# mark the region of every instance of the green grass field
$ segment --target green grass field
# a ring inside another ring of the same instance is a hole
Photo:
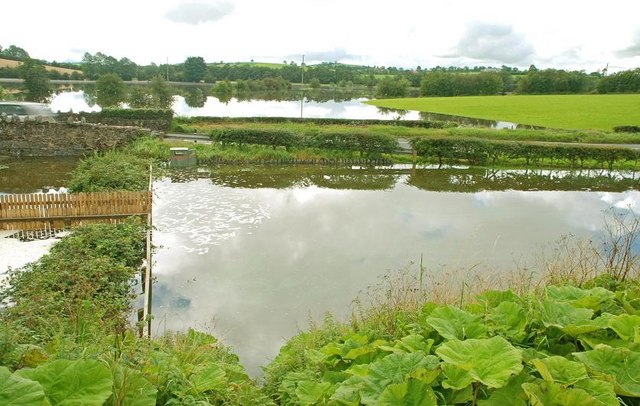
[[[622,95],[536,95],[482,96],[427,98],[380,99],[367,102],[375,106],[463,116],[491,120],[512,122],[522,124],[565,129],[591,129],[610,130],[617,125],[640,125],[640,94],[626,94]]]

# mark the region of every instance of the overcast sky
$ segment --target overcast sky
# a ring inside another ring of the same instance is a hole
[[[640,0],[583,1],[541,0],[524,2],[500,0],[397,0],[384,2],[375,0],[121,0],[102,1],[71,0],[19,0],[4,5],[0,25],[0,46],[18,45],[33,57],[50,61],[80,61],[83,54],[100,52],[119,58],[127,57],[138,64],[182,63],[188,56],[201,56],[208,62],[226,61],[300,62],[303,54],[307,63],[336,62],[409,68],[443,66],[511,66],[526,68],[533,63],[539,68],[556,68],[595,71],[609,65],[609,72],[640,67]]]

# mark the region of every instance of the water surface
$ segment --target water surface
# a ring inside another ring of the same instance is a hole
[[[428,270],[483,268],[487,272],[508,272],[532,259],[549,244],[567,234],[597,238],[602,227],[602,212],[611,207],[639,210],[640,194],[632,185],[637,185],[637,177],[625,185],[625,174],[608,174],[611,186],[584,191],[584,185],[566,186],[581,176],[561,171],[537,172],[538,180],[526,183],[527,173],[456,168],[449,169],[292,167],[263,169],[255,167],[229,169],[223,167],[176,173],[155,183],[154,240],[160,247],[155,257],[154,333],[195,327],[209,330],[233,348],[253,376],[260,375],[260,366],[268,363],[288,338],[307,326],[310,319],[319,320],[328,311],[340,318],[347,317],[352,300],[387,271],[401,269],[423,257]],[[568,191],[544,190],[555,182],[555,187]],[[508,186],[504,178],[517,179]],[[496,191],[487,186],[501,184]]]

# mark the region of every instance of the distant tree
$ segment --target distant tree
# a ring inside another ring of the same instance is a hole
[[[185,98],[185,100],[188,106],[197,108],[205,106],[206,99],[203,92],[199,87],[195,89],[189,90]]]
[[[162,76],[158,75],[153,78],[150,83],[151,107],[162,109],[170,109],[173,101],[173,93],[168,83]]]
[[[4,99],[4,93],[5,93],[3,88],[4,87],[0,86],[0,100]]]
[[[640,68],[618,72],[602,78],[598,81],[597,88],[598,93],[635,93],[640,92]]]
[[[96,88],[97,104],[103,107],[114,107],[125,101],[126,97],[126,87],[121,77],[114,73],[100,75],[96,82]]]
[[[204,79],[204,78],[207,73],[207,65],[202,57],[188,57],[185,61],[183,66],[184,72],[184,77],[187,82],[199,82]]]
[[[312,78],[309,82],[309,86],[313,89],[317,89],[321,87],[321,84],[318,78]]]
[[[1,56],[11,59],[20,60],[25,60],[30,59],[29,54],[22,48],[18,47],[14,45],[11,45],[7,48],[2,50],[0,53]]]
[[[113,72],[119,75],[123,80],[128,81],[132,80],[133,78],[137,78],[138,65],[133,62],[127,58],[121,58],[114,66],[115,71]]]
[[[438,70],[425,73],[421,81],[420,90],[420,94],[423,96],[453,96],[455,95],[453,79],[454,81],[453,74]]]
[[[223,102],[227,102],[231,99],[232,93],[232,87],[230,82],[225,80],[226,81],[220,81],[216,83],[212,90],[212,94],[216,97]]]
[[[20,68],[22,78],[24,79],[23,85],[27,93],[27,100],[38,102],[45,102],[51,94],[50,82],[44,65],[33,59],[29,58],[24,61]]]
[[[410,83],[406,78],[399,76],[386,76],[378,82],[376,89],[376,93],[378,97],[404,97],[408,94]]]
[[[527,74],[518,81],[518,92],[525,94],[551,94],[584,93],[593,90],[594,84],[594,78],[589,77],[586,73],[577,71],[569,72],[563,70],[551,69],[539,70],[530,68]]]
[[[149,92],[143,87],[139,86],[135,86],[130,89],[128,97],[128,101],[129,105],[133,108],[146,108],[150,107],[151,103],[151,96]]]

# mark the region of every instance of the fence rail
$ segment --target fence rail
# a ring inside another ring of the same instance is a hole
[[[88,223],[103,222],[119,222],[130,216],[146,216],[151,213],[152,197],[150,191],[129,192],[120,191],[116,192],[100,192],[65,194],[13,194],[0,196],[0,230],[31,230],[47,228],[64,228]]]

